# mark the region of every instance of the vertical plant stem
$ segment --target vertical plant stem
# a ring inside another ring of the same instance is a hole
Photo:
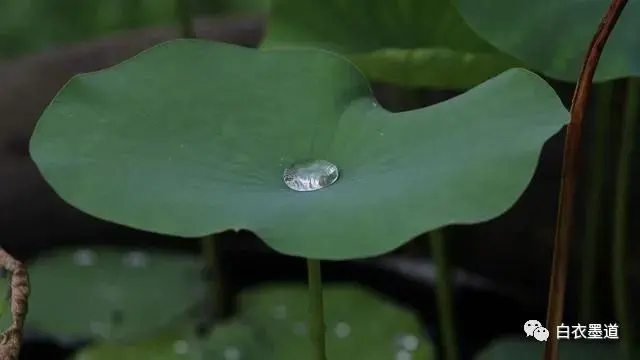
[[[224,299],[224,288],[222,272],[220,266],[218,238],[214,235],[204,237],[201,241],[203,257],[205,262],[205,272],[210,291],[209,296],[211,303],[209,308],[210,312],[207,320],[213,322],[223,317],[225,309]]]
[[[195,33],[193,25],[192,2],[194,0],[175,0],[176,12],[180,26],[180,33],[182,38],[196,38]]]
[[[592,84],[593,77],[603,49],[628,0],[613,0],[589,46],[573,97],[570,111],[571,119],[567,127],[563,156],[562,176],[558,208],[556,232],[553,254],[546,325],[550,333],[549,339],[545,343],[544,360],[558,360],[558,347],[557,328],[562,321],[564,306],[567,273],[568,269],[571,234],[573,219],[573,201],[578,173],[578,163],[581,135],[581,127],[583,118]]]
[[[142,23],[143,23],[144,16],[143,13],[144,11],[141,0],[129,0],[121,4],[122,8],[121,11],[123,16],[120,20],[120,27],[127,28],[134,28]]]
[[[450,265],[448,261],[446,247],[445,238],[443,230],[436,230],[429,233],[432,252],[436,268],[436,291],[439,322],[440,331],[442,338],[444,360],[458,360],[459,358],[455,324],[452,289]]]
[[[309,298],[309,309],[308,307],[310,338],[314,348],[313,360],[327,360],[326,353],[326,329],[324,317],[323,291],[322,287],[321,266],[320,260],[307,259]]]
[[[596,298],[595,289],[597,262],[597,249],[600,232],[602,201],[602,195],[604,184],[604,177],[606,164],[605,159],[605,154],[607,147],[606,141],[610,130],[609,122],[610,118],[613,92],[613,82],[600,84],[596,87],[595,100],[596,125],[593,149],[589,157],[591,168],[590,181],[588,186],[585,222],[585,230],[582,259],[580,310],[580,317],[582,322],[589,323],[596,317],[594,299]]]
[[[636,124],[638,116],[638,99],[640,95],[638,79],[628,79],[627,93],[623,120],[622,137],[618,162],[614,206],[614,220],[612,250],[612,276],[614,291],[614,306],[617,320],[620,325],[621,337],[621,344],[625,360],[631,358],[631,348],[634,336],[631,327],[631,318],[629,312],[626,272],[627,207],[629,180],[629,169],[634,142],[636,135]]]

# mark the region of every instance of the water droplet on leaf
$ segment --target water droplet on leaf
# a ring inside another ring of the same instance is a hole
[[[402,351],[398,351],[395,356],[395,360],[411,360],[412,358],[412,354],[409,352],[405,350],[400,350]]]
[[[404,334],[402,335],[401,335],[396,338],[396,342],[398,346],[401,350],[404,350],[412,352],[416,350],[419,346],[419,340],[417,336],[410,334]]]
[[[340,322],[336,325],[335,330],[336,336],[340,338],[345,338],[349,336],[351,332],[351,328],[350,325],[344,322]]]
[[[123,259],[125,266],[133,268],[144,268],[147,264],[147,257],[145,253],[140,251],[133,251],[126,254]]]
[[[173,345],[174,352],[178,354],[182,355],[186,354],[189,350],[189,344],[184,340],[177,340]]]
[[[312,191],[324,188],[335,183],[338,178],[339,174],[337,166],[327,161],[321,160],[314,160],[295,164],[284,170],[283,180],[290,189],[297,191]]]
[[[306,334],[306,324],[305,324],[301,322],[298,322],[294,324],[293,331],[296,335],[302,335]]]
[[[83,250],[79,250],[74,253],[74,261],[77,265],[82,266],[90,266],[94,265],[95,261],[96,254],[92,250],[84,249]]]
[[[239,349],[234,347],[231,347],[224,350],[224,359],[227,360],[238,360],[241,358],[241,354]]]

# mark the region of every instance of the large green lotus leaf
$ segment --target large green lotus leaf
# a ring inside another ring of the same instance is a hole
[[[241,313],[228,323],[218,324],[207,339],[199,341],[187,330],[169,332],[141,342],[130,344],[97,344],[78,353],[76,360],[97,360],[118,359],[122,360],[157,359],[167,360],[202,357],[213,360],[253,359],[268,360],[295,360],[308,358],[313,349],[309,340],[306,323],[308,290],[304,285],[279,285],[256,288],[241,295]],[[325,315],[327,326],[327,353],[331,360],[379,360],[409,358],[429,360],[435,358],[433,345],[421,335],[421,326],[414,314],[380,297],[360,288],[347,285],[332,285],[325,288]]]
[[[272,0],[266,36],[262,48],[275,47],[285,45],[312,45],[345,54],[361,68],[369,79],[410,86],[426,86],[450,88],[469,88],[519,64],[514,58],[498,51],[475,33],[461,18],[450,0],[408,0],[398,1],[376,0]]]
[[[184,316],[195,306],[204,301],[205,285],[200,279],[201,263],[195,256],[157,252],[126,251],[103,248],[58,251],[39,257],[29,267],[32,290],[29,301],[29,311],[26,324],[27,329],[65,338],[97,338],[115,341],[145,336],[176,321]]]
[[[542,358],[544,351],[544,343],[535,340],[507,339],[503,339],[492,344],[475,357],[476,360],[537,360]],[[564,360],[600,360],[604,359],[613,360],[624,360],[618,343],[605,343],[600,340],[565,340],[560,342],[559,349],[559,357]],[[640,354],[636,349],[632,358],[638,358]]]
[[[454,99],[428,108],[394,114],[378,106],[363,75],[344,58],[323,50],[296,48],[266,51],[197,40],[179,40],[159,45],[114,68],[72,79],[44,112],[31,139],[31,155],[46,179],[63,199],[89,214],[132,227],[182,237],[199,237],[231,229],[250,229],[277,251],[291,255],[323,259],[340,259],[366,257],[388,252],[424,232],[449,224],[481,222],[502,214],[516,201],[532,177],[543,143],[569,120],[568,113],[554,92],[539,76],[522,69],[511,70]],[[283,180],[283,170],[292,164],[311,159],[325,159],[337,165],[342,173],[336,183],[319,191],[299,192],[288,189]]]
[[[563,0],[540,0],[536,1],[518,0],[453,0],[462,16],[475,31],[497,48],[516,57],[532,68],[554,78],[571,82],[576,81],[589,45],[611,1],[589,0],[585,1]],[[623,12],[605,47],[595,75],[594,80],[600,82],[624,77],[640,75],[640,39],[637,35],[638,31],[637,20],[640,15],[640,0],[631,0]]]

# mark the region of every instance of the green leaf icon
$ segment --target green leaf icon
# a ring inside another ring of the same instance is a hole
[[[31,139],[30,153],[47,181],[64,200],[89,214],[131,227],[183,237],[199,237],[231,229],[250,229],[277,251],[291,255],[323,259],[345,259],[371,256],[388,252],[424,232],[450,224],[483,222],[505,212],[524,191],[534,172],[543,143],[569,120],[568,113],[552,89],[539,76],[522,69],[512,69],[452,100],[418,110],[393,114],[382,108],[373,100],[367,80],[348,60],[324,50],[304,49],[255,50],[226,44],[194,40],[180,40],[159,45],[115,67],[72,79],[44,112]],[[336,165],[340,174],[334,184],[316,191],[300,192],[291,190],[283,180],[284,171],[295,163],[320,160]]]

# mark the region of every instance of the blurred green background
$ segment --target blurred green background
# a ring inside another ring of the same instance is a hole
[[[75,42],[109,34],[119,31],[143,27],[168,25],[176,22],[176,0],[2,0],[0,4],[0,58],[6,58],[29,52],[45,49],[54,45]],[[194,13],[200,15],[210,15],[223,14],[227,15],[263,12],[268,9],[268,0],[182,0],[189,1]]]

